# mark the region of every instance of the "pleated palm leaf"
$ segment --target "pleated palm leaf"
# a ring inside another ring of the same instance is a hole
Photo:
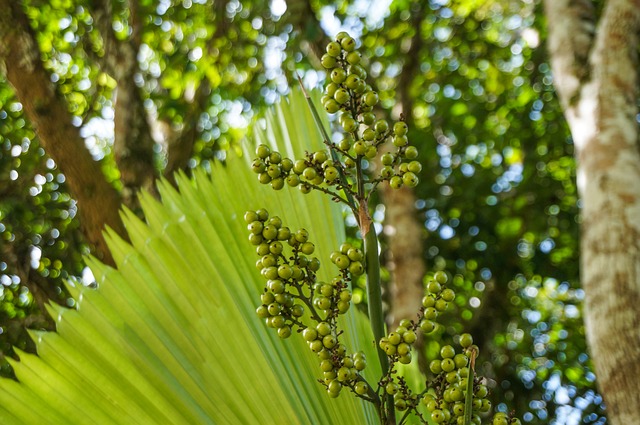
[[[249,145],[243,158],[231,156],[225,166],[215,166],[210,177],[198,170],[192,179],[178,176],[179,192],[165,182],[160,182],[161,202],[143,193],[141,197],[146,223],[127,211],[124,217],[131,244],[109,232],[109,244],[118,268],[113,269],[92,258],[88,262],[98,282],[98,289],[70,285],[76,304],[74,310],[51,305],[50,312],[57,322],[57,332],[32,332],[39,355],[20,353],[20,361],[12,362],[18,381],[0,380],[0,424],[363,424],[379,422],[372,406],[345,392],[337,399],[330,399],[316,379],[321,376],[317,359],[297,333],[284,342],[256,316],[255,311],[264,282],[256,268],[254,247],[248,244],[244,210],[264,207],[293,229],[307,227],[323,265],[319,277],[327,280],[337,273],[327,257],[342,241],[344,232],[341,208],[319,193],[304,195],[295,190],[275,191],[259,184],[249,167],[252,149]],[[265,118],[265,128],[256,132],[255,138],[292,157],[301,157],[304,151],[322,146],[316,127],[302,95],[296,92]],[[350,350],[364,350],[370,360],[366,376],[374,382],[379,374],[370,331],[365,317],[353,309],[344,320],[346,342]]]

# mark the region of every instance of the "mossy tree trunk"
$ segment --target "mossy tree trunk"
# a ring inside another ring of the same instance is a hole
[[[606,403],[609,420],[615,425],[640,423],[640,356],[638,349],[640,345],[640,232],[640,151],[638,118],[638,36],[640,32],[640,1],[612,0],[605,2],[599,14],[590,1],[546,0],[545,7],[549,28],[549,46],[555,85],[571,130],[578,164],[577,180],[582,202],[581,277],[586,296],[584,313],[588,340],[600,388]]]

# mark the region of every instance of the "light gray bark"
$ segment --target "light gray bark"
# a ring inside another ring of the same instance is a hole
[[[592,3],[587,1],[546,0],[545,10],[549,25],[549,47],[555,84],[572,133],[578,165],[577,182],[582,201],[581,278],[586,297],[584,313],[588,340],[596,371],[598,384],[605,400],[609,421],[615,425],[640,423],[640,330],[640,165],[639,135],[637,118],[638,110],[638,35],[640,31],[640,1],[611,0],[606,3],[597,23]]]

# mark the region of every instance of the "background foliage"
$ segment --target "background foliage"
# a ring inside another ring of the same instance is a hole
[[[309,87],[322,83],[324,76],[317,66],[323,43],[340,29],[350,29],[370,57],[370,79],[380,90],[383,107],[396,114],[403,110],[410,125],[412,143],[419,147],[424,167],[417,193],[416,215],[424,224],[424,260],[429,271],[444,269],[452,273],[460,301],[441,337],[444,343],[463,330],[472,332],[482,351],[482,373],[491,379],[493,398],[503,410],[515,409],[527,423],[604,423],[604,414],[585,344],[581,313],[582,292],[578,280],[578,235],[579,214],[571,140],[553,91],[544,45],[545,32],[539,5],[534,1],[416,0],[370,1],[167,1],[141,1],[137,16],[141,31],[135,78],[155,135],[154,165],[161,173],[167,166],[167,141],[173,134],[192,127],[194,144],[185,171],[200,165],[211,171],[211,164],[241,152],[241,141],[256,114],[289,90],[294,72],[300,72]],[[14,356],[11,346],[34,350],[23,327],[52,329],[43,307],[48,300],[65,305],[73,303],[62,286],[63,279],[84,274],[82,255],[88,252],[76,218],[76,207],[56,163],[44,152],[9,84],[0,79],[0,330],[2,355]],[[115,82],[100,66],[106,52],[88,1],[24,1],[24,6],[37,37],[43,61],[95,160],[100,162],[106,179],[119,188],[120,173],[113,156],[113,105]],[[129,10],[124,3],[115,2],[112,26],[117,37],[125,41],[131,34]],[[435,342],[426,348],[428,357],[438,348]],[[384,220],[384,209],[381,205],[377,218]],[[1,373],[12,374],[5,362]]]

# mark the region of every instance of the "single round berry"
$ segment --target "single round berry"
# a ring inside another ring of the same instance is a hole
[[[333,41],[327,44],[326,50],[327,54],[328,54],[333,57],[338,57],[340,54],[342,50],[340,43]]]
[[[343,49],[348,52],[351,52],[355,50],[356,44],[355,39],[349,36],[346,36],[340,40],[340,44]]]
[[[399,176],[392,176],[389,183],[392,189],[398,189],[402,186],[403,182],[403,179]]]
[[[447,302],[452,302],[455,298],[455,293],[452,289],[448,288],[445,288],[440,295],[442,299],[443,300]]]
[[[465,334],[460,335],[460,339],[459,341],[460,345],[464,348],[466,348],[470,347],[473,343],[473,339],[472,335],[468,333],[463,333]]]
[[[455,350],[453,346],[449,345],[446,345],[441,348],[440,353],[440,354],[443,359],[452,358],[455,356]]]
[[[394,130],[394,134],[398,136],[403,136],[407,134],[408,128],[407,124],[404,122],[395,122],[393,130]]]
[[[330,69],[334,68],[337,64],[336,58],[327,53],[322,56],[321,61],[322,66],[326,69]]]
[[[256,148],[256,154],[259,158],[263,159],[267,158],[270,154],[271,153],[270,149],[267,145],[261,144]]]
[[[361,55],[358,51],[355,51],[348,53],[346,57],[347,62],[351,65],[357,65],[360,63],[361,59]]]
[[[369,389],[368,385],[364,382],[363,381],[358,381],[355,385],[354,387],[354,391],[359,395],[363,395],[367,393]]]
[[[446,283],[448,279],[446,273],[443,271],[437,271],[434,275],[434,279],[437,281],[441,284],[445,284]]]
[[[371,106],[375,106],[378,102],[379,98],[377,93],[373,91],[370,91],[365,94],[363,99],[366,105]]]
[[[408,146],[405,151],[404,154],[404,156],[408,159],[413,159],[417,158],[418,154],[418,151],[416,147],[412,146]]]

